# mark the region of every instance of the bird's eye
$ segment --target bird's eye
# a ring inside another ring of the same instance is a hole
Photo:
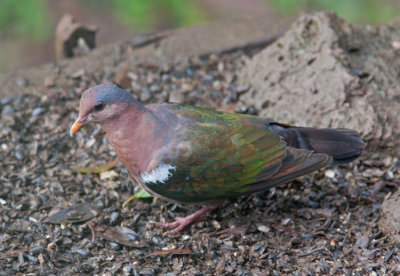
[[[104,109],[105,105],[103,102],[99,102],[95,104],[97,105],[94,106],[94,110],[96,111],[100,111]]]

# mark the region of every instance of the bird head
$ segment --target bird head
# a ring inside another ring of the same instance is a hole
[[[81,128],[85,124],[89,122],[94,122],[101,123],[116,117],[119,116],[130,103],[136,102],[132,96],[132,95],[112,83],[105,83],[90,88],[84,91],[80,100],[79,116],[70,129],[70,134],[71,136]]]

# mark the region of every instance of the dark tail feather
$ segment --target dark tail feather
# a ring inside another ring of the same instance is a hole
[[[333,160],[332,165],[347,163],[357,159],[361,154],[364,147],[364,143],[357,133],[354,131],[346,129],[323,129],[299,127],[292,127],[273,123],[271,126],[273,130],[278,132],[283,138],[289,146],[302,149],[312,150],[317,153],[323,153],[332,156]]]

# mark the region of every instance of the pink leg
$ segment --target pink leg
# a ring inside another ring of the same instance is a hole
[[[197,211],[192,214],[185,217],[175,217],[175,222],[167,223],[161,223],[158,225],[164,228],[175,228],[165,233],[166,234],[173,234],[178,232],[182,230],[187,226],[192,223],[199,220],[203,220],[206,218],[206,214],[216,209],[216,207],[208,206],[206,206]]]

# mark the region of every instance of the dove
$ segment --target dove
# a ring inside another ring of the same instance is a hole
[[[169,103],[144,105],[135,99],[131,94],[111,83],[105,83],[87,89],[81,96],[78,117],[70,129],[71,136],[87,123],[99,123],[104,131],[112,147],[134,181],[150,194],[161,199],[181,204],[195,204],[203,207],[187,217],[176,217],[174,222],[159,224],[163,227],[170,228],[169,234],[177,233],[193,222],[205,218],[207,213],[215,209],[223,200],[264,191],[270,188],[290,181],[326,166],[342,164],[353,161],[362,154],[364,143],[356,131],[345,129],[298,127],[276,122],[272,120],[249,115],[223,112],[180,103]]]

